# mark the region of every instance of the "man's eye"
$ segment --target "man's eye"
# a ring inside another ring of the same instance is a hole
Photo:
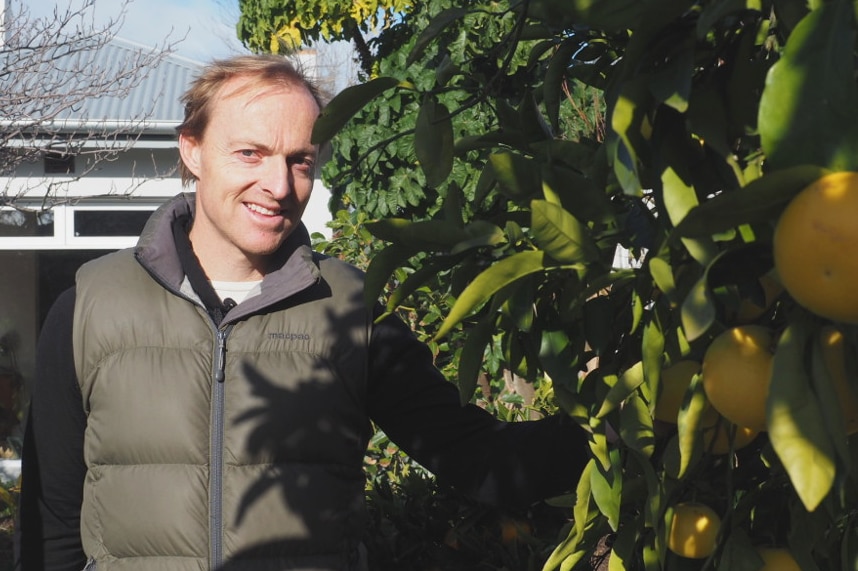
[[[306,157],[295,157],[289,160],[290,164],[307,169],[312,169],[314,166],[314,162],[312,158]]]
[[[256,154],[253,150],[249,149],[243,149],[238,152],[243,156],[246,157],[252,157]]]

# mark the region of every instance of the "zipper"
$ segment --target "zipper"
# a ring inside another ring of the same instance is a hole
[[[215,331],[216,335],[214,346],[212,381],[212,390],[210,449],[209,507],[210,511],[210,568],[215,569],[221,567],[223,556],[223,489],[223,458],[224,422],[224,402],[225,384],[226,342],[233,325],[229,325]]]

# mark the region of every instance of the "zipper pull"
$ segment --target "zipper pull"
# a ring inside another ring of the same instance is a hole
[[[226,338],[227,334],[225,330],[219,330],[217,336],[217,364],[214,375],[215,380],[220,383],[224,382],[225,376],[226,345]]]

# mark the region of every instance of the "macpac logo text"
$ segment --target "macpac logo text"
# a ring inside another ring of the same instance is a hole
[[[272,332],[267,334],[268,338],[272,340],[288,340],[292,341],[297,340],[309,340],[310,338],[309,334],[301,333],[275,332]]]

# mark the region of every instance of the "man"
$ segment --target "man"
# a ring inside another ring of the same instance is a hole
[[[322,105],[316,88],[284,59],[273,56],[243,56],[210,65],[185,94],[186,117],[178,132],[184,182],[196,184],[196,192],[178,196],[153,214],[134,249],[109,254],[80,268],[75,288],[58,299],[43,327],[24,452],[21,525],[23,569],[174,570],[335,570],[365,568],[360,546],[364,489],[362,463],[372,419],[405,450],[444,480],[483,500],[521,505],[572,487],[586,460],[586,434],[565,418],[506,425],[474,406],[460,407],[456,389],[433,368],[429,353],[395,317],[374,323],[380,309],[364,306],[362,274],[344,263],[312,253],[300,219],[311,194],[318,149],[311,143],[311,129]]]

